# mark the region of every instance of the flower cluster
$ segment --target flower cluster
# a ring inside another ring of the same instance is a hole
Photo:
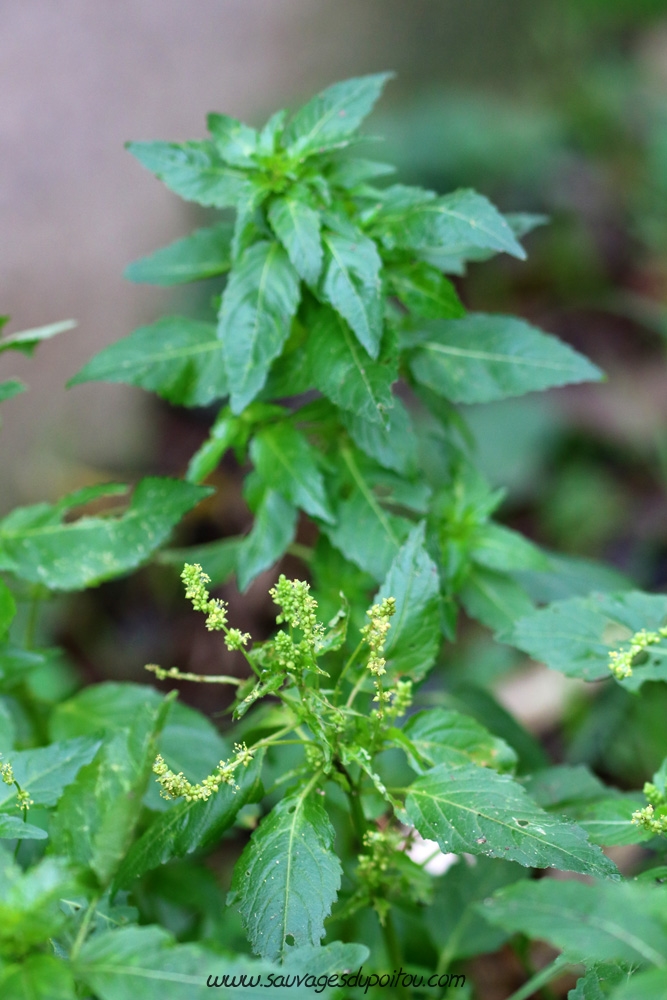
[[[181,574],[186,590],[186,598],[190,600],[194,609],[207,614],[206,628],[211,631],[225,629],[227,622],[227,609],[225,603],[218,599],[210,598],[206,585],[212,581],[199,564],[186,564]]]
[[[161,755],[157,756],[153,766],[153,770],[161,787],[161,797],[168,799],[183,797],[187,801],[206,801],[219,789],[222,784],[228,784],[235,793],[239,787],[234,778],[234,774],[239,766],[248,766],[253,756],[253,751],[248,749],[246,744],[234,744],[235,756],[228,761],[220,761],[216,769],[199,783],[193,784],[188,780],[182,772],[176,773],[170,770]]]
[[[667,834],[667,797],[655,784],[648,782],[644,786],[643,792],[649,803],[646,807],[633,813],[632,818],[632,823],[645,829],[653,834]]]
[[[15,780],[11,763],[0,763],[0,776],[5,784],[10,785],[14,784]]]
[[[269,592],[273,600],[280,608],[281,612],[276,618],[276,624],[286,623],[292,628],[299,628],[309,645],[313,645],[324,629],[317,619],[317,602],[310,594],[310,588],[308,583],[297,580],[288,580],[282,573],[277,583]]]
[[[617,650],[609,652],[609,667],[616,679],[621,680],[631,676],[638,658],[642,656],[648,647],[658,644],[667,637],[667,627],[662,627],[655,631],[648,631],[643,629],[633,635],[628,648],[622,652]]]
[[[384,598],[380,605],[373,605],[366,613],[371,621],[361,629],[361,634],[370,648],[370,656],[368,662],[368,668],[371,673],[379,677],[385,673],[386,661],[382,655],[387,634],[390,627],[390,618],[395,614],[396,608],[395,597]]]

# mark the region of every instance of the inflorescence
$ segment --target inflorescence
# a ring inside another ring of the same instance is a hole
[[[667,638],[667,626],[663,626],[656,631],[649,631],[642,629],[633,635],[627,649],[623,651],[616,650],[609,652],[609,668],[617,680],[622,680],[630,677],[633,672],[633,668],[637,663],[637,659],[644,653],[648,647],[659,644],[663,639]]]

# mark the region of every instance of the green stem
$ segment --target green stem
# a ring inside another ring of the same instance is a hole
[[[402,957],[400,945],[393,920],[392,912],[388,912],[383,923],[381,923],[382,932],[386,948],[389,955],[391,967],[396,970],[402,968]],[[397,995],[404,1000],[409,1000],[409,994],[402,981],[397,988]]]
[[[70,955],[70,961],[74,963],[84,943],[93,917],[97,906],[101,897],[97,894],[91,900],[85,913],[75,940],[72,947]]]
[[[573,963],[567,960],[563,955],[559,955],[548,965],[531,976],[531,978],[510,997],[509,1000],[527,1000],[534,995],[536,991],[544,987],[554,979],[565,971],[574,967]],[[547,997],[552,997],[555,995],[550,991],[543,990],[543,996]]]
[[[182,672],[175,667],[164,669],[155,664],[146,664],[145,669],[155,674],[158,680],[175,679],[203,683],[232,684],[230,685],[240,686],[245,683],[245,679],[240,679],[235,677],[223,675],[203,675],[186,672]]]
[[[364,645],[364,640],[362,639],[346,662],[337,680],[334,691],[339,692],[343,680],[346,674],[355,661]]]
[[[313,549],[310,547],[297,542],[292,542],[287,549],[287,554],[295,556],[307,564],[313,561]]]

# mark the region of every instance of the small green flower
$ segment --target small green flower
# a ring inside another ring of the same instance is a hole
[[[656,631],[640,630],[631,637],[627,650],[614,650],[609,652],[609,668],[618,681],[632,677],[633,668],[645,653],[648,647],[659,644],[663,639],[667,638],[667,626],[663,626]]]

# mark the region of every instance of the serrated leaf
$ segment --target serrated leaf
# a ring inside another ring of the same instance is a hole
[[[218,335],[222,342],[231,395],[231,411],[237,415],[252,401],[265,384],[271,363],[280,353],[290,331],[291,322],[299,302],[299,278],[283,248],[276,242],[260,241],[247,249],[235,266],[223,295],[219,320]]]
[[[370,357],[377,360],[383,329],[382,302],[380,275],[382,263],[374,242],[359,231],[342,234],[326,231],[322,236],[324,251],[324,269],[318,295],[344,318]]]
[[[427,553],[425,545],[425,528],[423,522],[414,527],[396,555],[380,589],[374,599],[374,603],[380,603],[385,598],[392,596],[396,599],[396,613],[391,619],[391,625],[385,645],[383,654],[387,661],[387,669],[393,676],[407,676],[417,681],[422,679],[434,663],[440,644],[440,615],[439,582],[437,568]]]
[[[33,353],[38,344],[60,333],[73,328],[77,325],[75,321],[67,320],[40,327],[22,331],[0,338],[0,353],[9,350],[17,350],[29,356]]]
[[[337,406],[373,423],[381,423],[385,417],[385,412],[392,407],[394,400],[390,387],[398,378],[396,358],[381,358],[376,362],[371,360],[363,350],[342,317],[332,309],[321,307],[315,311],[310,326],[307,348],[313,384]]]
[[[415,316],[427,319],[451,319],[464,317],[465,310],[452,283],[436,268],[424,262],[417,261],[392,264],[387,271],[387,278],[391,290]]]
[[[133,845],[116,873],[113,890],[131,885],[137,877],[175,858],[180,858],[199,850],[204,850],[219,840],[222,833],[232,825],[239,810],[249,801],[254,801],[258,793],[263,752],[258,752],[250,764],[234,775],[240,789],[234,791],[229,785],[224,785],[206,801],[179,801],[158,815]],[[218,761],[212,760],[209,766],[214,767]]]
[[[0,383],[0,402],[3,402],[27,390],[27,386],[19,380],[11,379]]]
[[[182,144],[163,142],[131,142],[125,146],[144,166],[164,182],[166,186],[184,199],[219,208],[234,207],[251,192],[251,183],[243,172],[227,165],[220,155],[213,141],[190,141]]]
[[[469,189],[461,189],[442,197],[434,198],[431,193],[408,188],[402,201],[395,199],[382,213],[382,238],[387,248],[400,247],[428,255],[432,253],[455,255],[466,251],[470,248],[506,252],[524,261],[526,255],[506,220],[486,198]],[[416,191],[411,197],[409,191]]]
[[[334,519],[318,462],[318,453],[291,423],[284,421],[264,427],[253,439],[250,446],[250,456],[263,482],[312,516],[331,523]]]
[[[12,593],[8,586],[0,578],[0,636],[7,631],[16,613],[16,604]]]
[[[204,406],[227,395],[229,391],[227,375],[222,348],[214,325],[178,316],[162,318],[149,326],[142,327],[99,352],[68,382],[69,386],[90,381],[119,382],[137,386],[156,393],[173,404],[188,406]]]
[[[238,906],[254,951],[266,958],[273,959],[283,956],[290,947],[317,946],[324,933],[324,922],[337,895],[341,878],[341,864],[333,852],[334,830],[323,806],[313,793],[310,783],[304,792],[289,795],[280,801],[259,825],[235,867],[228,904]]]
[[[57,802],[64,788],[72,782],[81,768],[92,760],[100,746],[100,740],[85,736],[70,740],[52,743],[48,746],[35,749],[12,752],[8,760],[12,767],[14,776],[22,790],[26,791],[37,805],[52,806]],[[15,786],[2,784],[0,788],[0,808],[4,808],[16,798],[17,792]]]
[[[493,630],[500,641],[508,641],[517,620],[533,611],[533,604],[525,591],[511,576],[478,566],[473,566],[459,594],[460,600],[468,615],[478,620]]]
[[[16,953],[17,943],[23,956],[37,950],[34,946],[45,946],[48,940],[56,935],[65,921],[65,915],[60,906],[60,898],[70,891],[74,891],[74,880],[65,860],[60,858],[45,858],[24,872],[4,850],[0,850],[0,946],[4,955]]]
[[[319,93],[293,115],[284,132],[282,142],[292,155],[302,158],[340,146],[350,137],[373,108],[385,84],[391,77],[392,73],[381,73],[351,79],[339,82]]]
[[[268,217],[275,234],[286,249],[293,266],[301,278],[310,285],[314,285],[318,280],[322,267],[323,253],[320,235],[320,214],[292,189],[288,195],[274,199],[269,210]]]
[[[584,976],[577,980],[577,984],[568,994],[568,1000],[606,1000],[611,994],[612,988],[628,978],[629,972],[620,963],[600,963],[588,971]]]
[[[663,966],[667,965],[667,931],[660,896],[649,887],[623,883],[602,882],[590,885],[575,881],[542,880],[522,882],[502,890],[484,904],[483,914],[487,920],[512,932],[522,932],[548,941],[565,950],[574,961],[591,962],[618,961]]]
[[[332,545],[340,551],[350,561],[380,582],[385,578],[402,544],[412,528],[411,522],[385,511],[367,484],[364,489],[356,488],[348,498],[340,500],[335,509],[336,525],[326,525],[324,529]]]
[[[15,815],[0,814],[0,839],[46,839],[48,835],[45,830],[32,824],[25,822],[21,816]]]
[[[407,335],[416,346],[410,360],[411,371],[419,382],[445,398],[457,403],[483,403],[558,386],[586,381],[599,381],[602,377],[601,371],[583,356],[553,336],[543,333],[522,320],[507,316],[479,314],[473,314],[457,320],[423,322],[413,336]]]
[[[475,537],[471,554],[474,561],[490,569],[504,572],[526,570],[548,571],[550,567],[550,558],[525,536],[502,525],[489,522],[481,527]]]
[[[268,489],[256,511],[252,529],[244,539],[238,551],[237,570],[238,585],[241,592],[245,592],[250,584],[260,573],[274,565],[282,556],[295,538],[298,512],[296,506],[275,490]]]
[[[226,272],[231,268],[231,243],[233,232],[233,225],[229,223],[221,223],[213,227],[200,228],[190,235],[129,264],[124,273],[125,278],[136,283],[147,283],[162,286],[171,286],[210,278]]]
[[[610,650],[621,649],[635,632],[645,629],[652,631],[662,627],[667,619],[667,597],[635,591],[615,594],[594,593],[585,598],[576,598],[556,602],[517,621],[511,637],[512,644],[552,668],[571,676],[591,681],[612,676],[608,666]],[[632,676],[619,682],[630,690],[636,690],[646,681],[667,680],[667,660],[657,652],[663,647],[657,646],[655,654],[648,646],[646,662],[633,668]]]
[[[25,580],[43,584],[53,590],[76,590],[95,585],[135,568],[147,559],[168,537],[173,528],[189,510],[212,491],[208,488],[162,477],[147,477],[137,485],[127,510],[119,517],[83,517],[71,523],[61,523],[68,508],[82,503],[80,493],[75,493],[54,505],[42,504],[17,509],[0,522],[0,565]],[[110,492],[117,493],[119,488],[113,484]]]
[[[472,765],[459,766],[440,765],[412,784],[406,802],[406,811],[422,837],[436,841],[444,852],[481,854],[515,861],[527,867],[551,868],[613,878],[618,875],[616,866],[604,856],[598,847],[589,844],[583,831],[573,824],[551,815],[532,802],[520,784],[508,776],[485,768]]]
[[[227,115],[216,113],[210,113],[207,117],[207,128],[212,135],[217,150],[224,161],[232,166],[243,168],[252,168],[256,166],[256,158],[258,134],[255,129]]]
[[[440,708],[432,708],[420,712],[410,717],[401,731],[409,740],[408,751],[421,773],[439,764],[470,764],[489,767],[502,771],[513,769],[517,761],[517,754],[505,741],[493,735],[475,719],[459,712]]]
[[[365,454],[374,459],[384,468],[392,470],[406,477],[415,474],[418,444],[409,413],[399,397],[394,397],[392,407],[384,412],[384,423],[380,423],[351,412],[344,412],[340,415],[343,423],[355,443]]]

